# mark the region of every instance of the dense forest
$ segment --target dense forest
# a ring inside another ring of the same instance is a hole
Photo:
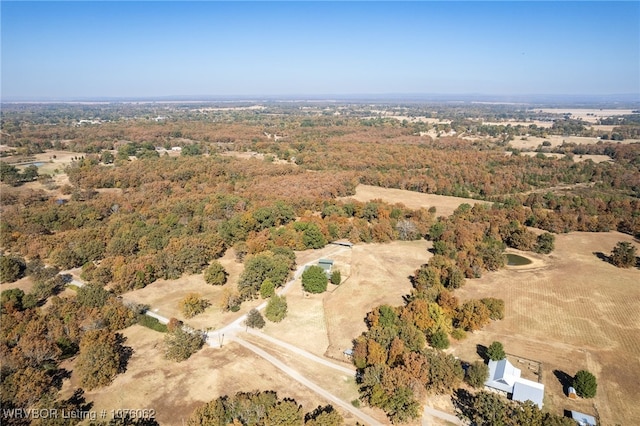
[[[143,308],[123,305],[117,296],[158,280],[200,273],[232,247],[245,270],[225,309],[234,310],[243,302],[257,297],[266,278],[277,287],[284,284],[295,266],[295,251],[323,247],[329,242],[345,238],[355,244],[426,238],[433,242],[433,257],[412,276],[413,289],[404,306],[378,306],[366,318],[368,331],[355,339],[354,354],[362,400],[384,410],[395,423],[418,416],[420,398],[429,393],[452,393],[465,377],[459,362],[443,353],[451,338],[457,339],[503,316],[505,303],[494,298],[460,303],[453,293],[467,281],[503,267],[505,247],[546,254],[553,250],[554,234],[572,231],[606,232],[614,229],[640,238],[640,143],[617,143],[639,135],[637,114],[601,123],[616,126],[606,133],[573,118],[523,109],[474,105],[466,110],[446,105],[293,105],[273,103],[258,109],[241,103],[232,108],[207,105],[13,105],[3,108],[1,126],[3,147],[0,237],[1,282],[11,282],[28,275],[35,282],[32,292],[3,291],[0,352],[3,407],[83,406],[82,388],[71,400],[60,400],[57,393],[68,372],[59,367],[61,361],[74,355],[84,390],[107,385],[125,367],[130,351],[119,331],[138,321]],[[220,397],[196,412],[189,424],[246,422],[236,406],[242,403],[265,414],[270,425],[277,416],[295,414],[295,424],[341,424],[342,420],[329,406],[304,415],[295,401],[279,399],[273,392]],[[449,217],[439,216],[437,209],[413,209],[379,200],[359,202],[349,198],[359,183],[488,201],[484,204],[464,203]],[[525,156],[508,144],[513,137],[526,134],[600,136],[597,145],[564,144],[553,149],[566,157]],[[78,152],[65,172],[69,182],[61,186],[34,166],[19,167],[27,158],[49,150]],[[59,271],[79,267],[89,285],[78,290],[77,297],[63,298],[56,296],[69,282]],[[544,127],[483,124],[483,120],[552,120],[553,126]],[[573,161],[572,155],[608,155],[610,162]],[[488,396],[466,395],[468,404]],[[422,134],[430,130],[444,133],[440,138]],[[446,121],[411,121],[417,116]],[[407,117],[401,120],[388,116],[393,113]]]

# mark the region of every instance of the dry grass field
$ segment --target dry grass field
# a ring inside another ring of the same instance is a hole
[[[596,144],[601,140],[595,137],[563,136],[559,135],[550,135],[545,138],[530,136],[523,139],[522,137],[518,138],[518,137],[508,143],[509,145],[520,150],[533,150],[541,146],[543,142],[547,141],[551,143],[551,148],[555,148],[565,143],[584,144],[582,145]],[[619,142],[625,144],[636,143],[640,141],[631,139],[627,139]]]
[[[476,203],[485,203],[484,201],[457,197],[421,193],[405,190],[389,188],[385,188],[374,186],[361,184],[356,187],[356,195],[341,198],[344,200],[351,198],[361,202],[366,202],[377,199],[381,199],[390,204],[401,203],[410,208],[414,209],[436,207],[436,216],[448,216],[452,214],[456,208],[462,204],[467,203],[472,205]]]
[[[276,390],[281,397],[292,397],[302,406],[305,413],[327,403],[310,390],[287,376],[268,362],[235,343],[228,343],[221,349],[204,348],[187,360],[179,363],[163,359],[163,334],[137,325],[125,329],[123,333],[127,339],[125,345],[133,348],[133,354],[128,362],[126,372],[117,376],[113,383],[106,387],[87,392],[84,397],[93,403],[91,410],[98,412],[104,409],[108,412],[107,420],[111,418],[111,409],[154,409],[160,425],[182,425],[195,409],[202,404],[225,394],[234,394],[239,391]],[[71,379],[64,382],[62,395],[68,398],[79,385],[78,379],[73,373]],[[74,361],[65,361],[61,367],[72,368]]]
[[[561,114],[571,114],[571,118],[575,119],[579,119],[587,122],[594,123],[599,119],[624,115],[628,115],[632,114],[633,109],[595,109],[573,108],[545,108],[540,110],[541,111],[546,113]]]
[[[329,284],[328,291],[320,295],[306,294],[303,290],[299,279],[287,294],[288,310],[287,317],[280,323],[267,323],[264,332],[320,356],[325,355],[340,361],[346,361],[342,351],[352,347],[352,340],[366,330],[364,320],[365,316],[373,307],[383,304],[399,305],[403,303],[402,297],[410,292],[411,285],[408,277],[432,255],[426,250],[431,244],[423,240],[408,242],[397,241],[385,244],[362,244],[343,251],[336,255],[330,255],[337,250],[328,247],[323,250],[327,256],[334,260],[334,268],[341,271],[343,282],[338,286]],[[298,255],[298,264],[302,264],[309,260],[318,257],[318,251],[308,251]]]
[[[637,404],[637,398],[640,393],[640,357],[640,272],[637,268],[619,269],[600,259],[595,253],[609,254],[618,241],[632,241],[630,236],[618,233],[571,233],[557,236],[555,252],[548,256],[528,256],[538,260],[528,267],[508,268],[468,282],[457,294],[463,301],[470,298],[495,297],[504,299],[506,304],[505,319],[491,324],[482,331],[469,335],[467,339],[453,345],[451,351],[462,359],[471,360],[478,359],[477,345],[487,346],[494,340],[502,341],[508,353],[542,362],[542,381],[545,385],[545,409],[560,415],[567,408],[595,414],[596,408],[603,425],[629,425],[640,419],[640,408]],[[572,401],[565,396],[558,371],[573,376],[579,369],[588,369],[597,376],[598,390],[596,399]]]

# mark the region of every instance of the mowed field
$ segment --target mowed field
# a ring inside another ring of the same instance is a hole
[[[595,414],[597,410],[603,425],[633,425],[640,419],[640,407],[637,403],[640,388],[640,270],[617,268],[599,258],[596,253],[609,254],[618,241],[629,241],[640,247],[629,235],[613,233],[572,233],[556,235],[556,249],[548,256],[533,256],[537,261],[530,267],[509,268],[493,273],[487,273],[480,279],[467,281],[467,285],[456,293],[462,301],[472,298],[495,297],[505,300],[505,319],[493,323],[481,331],[469,335],[467,339],[452,345],[451,352],[465,360],[481,359],[477,354],[477,345],[487,346],[494,340],[501,341],[508,353],[542,362],[542,381],[545,385],[545,409],[560,415],[566,409]],[[560,372],[573,376],[579,369],[587,369],[596,375],[598,383],[596,399],[572,401],[565,396]]]
[[[414,209],[436,207],[436,216],[448,216],[452,214],[456,208],[465,203],[472,205],[478,203],[487,203],[484,201],[457,197],[428,194],[405,190],[389,188],[384,188],[376,186],[360,184],[356,188],[356,194],[352,196],[340,198],[343,200],[353,199],[357,201],[364,202],[380,199],[390,204],[401,203],[407,207]]]

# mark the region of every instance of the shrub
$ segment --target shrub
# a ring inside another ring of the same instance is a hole
[[[224,285],[227,281],[227,277],[228,275],[223,266],[217,261],[213,261],[209,267],[205,270],[204,275],[205,283],[213,285]]]
[[[183,313],[185,317],[190,318],[203,312],[204,312],[206,308],[210,306],[209,301],[205,299],[201,299],[199,294],[194,293],[190,293],[180,302],[180,306]]]
[[[506,356],[502,343],[495,341],[487,348],[487,356],[488,356],[490,360],[497,361],[504,359]]]
[[[302,285],[305,290],[311,293],[320,293],[325,292],[327,288],[328,280],[325,272],[320,266],[313,265],[308,268],[302,275]]]
[[[466,333],[463,329],[459,328],[454,328],[452,332],[451,333],[451,337],[458,341],[462,340],[466,338]]]
[[[156,318],[143,314],[138,316],[138,324],[159,332],[163,332],[164,333],[168,331],[167,325],[163,324]]]
[[[577,395],[583,398],[591,398],[595,397],[597,389],[597,384],[595,376],[587,370],[580,370],[575,374],[573,381],[573,387],[575,388]]]
[[[339,285],[341,282],[341,274],[339,270],[334,270],[331,275],[330,279],[331,283],[335,285]]]
[[[286,298],[283,296],[273,295],[269,300],[266,307],[265,311],[265,315],[267,319],[273,322],[279,322],[283,320],[286,316],[287,312],[287,305]]]
[[[262,329],[265,325],[265,321],[261,314],[258,310],[254,308],[249,311],[247,315],[246,324],[248,327]]]
[[[443,331],[439,330],[431,335],[428,340],[430,345],[431,346],[436,349],[447,349],[450,343],[447,334]]]

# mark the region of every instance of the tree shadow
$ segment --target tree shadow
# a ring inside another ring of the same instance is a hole
[[[118,373],[126,373],[127,369],[128,362],[133,354],[133,348],[123,345],[126,340],[126,337],[119,333],[117,333],[116,336],[119,349],[118,351],[120,356],[120,360],[118,368]]]
[[[479,344],[477,344],[476,347],[476,351],[479,356],[483,359],[485,363],[488,363],[489,362],[489,358],[488,353],[487,354],[488,349],[486,346]]]
[[[87,402],[84,396],[84,390],[81,388],[77,388],[74,392],[72,396],[67,400],[68,403],[75,407],[80,411],[88,411],[94,406],[92,401]]]
[[[593,254],[599,259],[607,263],[610,263],[610,257],[608,256],[602,252],[595,252],[591,253]]]
[[[65,379],[69,379],[71,376],[71,371],[63,368],[62,368],[55,370],[55,371],[52,375],[52,383],[55,388],[60,389],[62,385],[62,383]]]
[[[452,397],[451,397],[455,412],[457,417],[471,419],[474,413],[472,406],[473,396],[467,389],[459,388],[454,391]]]
[[[569,387],[571,387],[573,383],[573,377],[563,371],[559,370],[555,369],[557,370],[553,370],[553,372],[556,377],[559,381],[563,387],[563,391],[566,397],[567,394],[568,396]]]

